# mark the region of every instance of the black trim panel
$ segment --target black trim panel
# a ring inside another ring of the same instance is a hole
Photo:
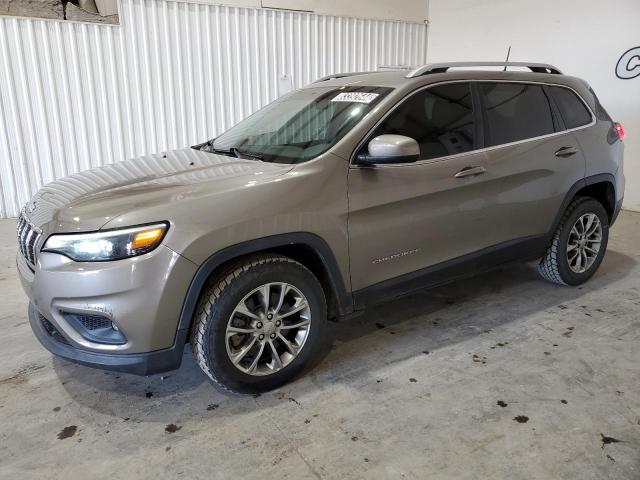
[[[612,226],[615,222],[618,217],[619,214],[622,207],[623,201],[623,197],[622,199],[621,199],[615,204],[614,211],[612,217],[610,221],[610,225],[608,226]]]
[[[478,274],[505,263],[513,261],[525,261],[539,258],[544,254],[547,244],[547,239],[546,235],[528,237],[506,242],[490,247],[410,273],[384,281],[354,292],[354,301],[357,310],[389,300],[412,292],[419,289],[434,287],[446,283]]]
[[[615,189],[616,182],[613,174],[598,174],[596,175],[590,176],[576,182],[570,189],[566,195],[558,211],[550,229],[547,235],[547,242],[550,242],[565,211],[577,193],[582,189],[593,184],[606,182],[610,183],[614,191],[614,199],[616,194]]]

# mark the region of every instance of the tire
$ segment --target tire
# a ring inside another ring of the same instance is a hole
[[[322,354],[327,325],[327,310],[324,292],[316,277],[304,266],[288,257],[267,254],[249,257],[231,266],[210,282],[201,297],[191,335],[192,350],[199,366],[214,384],[230,392],[254,394],[274,389],[293,379]],[[269,308],[264,308],[264,297],[269,297]],[[295,329],[290,325],[303,325],[308,320],[308,324]],[[251,333],[235,333],[238,328]],[[242,358],[235,365],[231,358]],[[295,311],[306,303],[308,307]],[[272,347],[280,360],[276,360]],[[267,321],[268,311],[272,317]],[[250,350],[241,357],[246,348]],[[285,346],[285,339],[290,347]]]
[[[609,225],[609,216],[601,203],[591,197],[577,197],[569,206],[563,216],[554,234],[551,242],[538,266],[538,271],[545,280],[556,284],[576,286],[585,282],[596,272],[604,257],[608,243]],[[591,236],[587,235],[596,225],[595,218],[590,225],[588,220],[594,216],[600,223],[600,235]],[[580,228],[578,220],[591,226],[585,231],[585,239],[576,233]],[[593,257],[588,259],[582,256],[578,260],[575,252],[582,250]],[[592,253],[593,247],[598,244],[596,255]],[[593,238],[600,238],[600,242],[594,242]],[[575,260],[571,261],[572,256]]]

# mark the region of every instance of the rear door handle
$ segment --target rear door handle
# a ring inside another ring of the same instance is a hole
[[[578,152],[577,148],[573,147],[563,147],[561,148],[555,152],[555,156],[558,157],[564,158],[569,157],[578,153]]]
[[[486,172],[487,171],[485,167],[481,166],[469,166],[464,168],[457,173],[455,174],[455,178],[463,178],[469,176],[473,176],[482,174]]]

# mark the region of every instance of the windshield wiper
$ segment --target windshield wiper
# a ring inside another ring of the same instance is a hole
[[[210,141],[203,144],[196,146],[201,150],[211,153],[219,154],[229,156],[233,156],[237,158],[250,158],[262,161],[265,159],[261,155],[239,150],[237,147],[232,147],[227,150],[216,149],[213,144],[213,141]]]
[[[238,158],[248,157],[251,158],[259,160],[263,160],[263,157],[260,155],[243,151],[241,151],[237,148],[235,147],[231,147],[229,151],[231,153],[234,155]]]
[[[234,152],[230,150],[224,150],[216,149],[214,148],[212,143],[208,142],[201,147],[201,150],[211,153],[228,156],[232,156],[234,157],[236,156]]]

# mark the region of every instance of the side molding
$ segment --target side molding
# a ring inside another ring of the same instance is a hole
[[[476,275],[513,261],[523,261],[536,259],[543,255],[546,247],[546,239],[544,235],[527,237],[505,242],[459,257],[449,260],[366,287],[353,293],[356,310],[360,310],[410,293],[417,290],[439,286],[447,283]]]

